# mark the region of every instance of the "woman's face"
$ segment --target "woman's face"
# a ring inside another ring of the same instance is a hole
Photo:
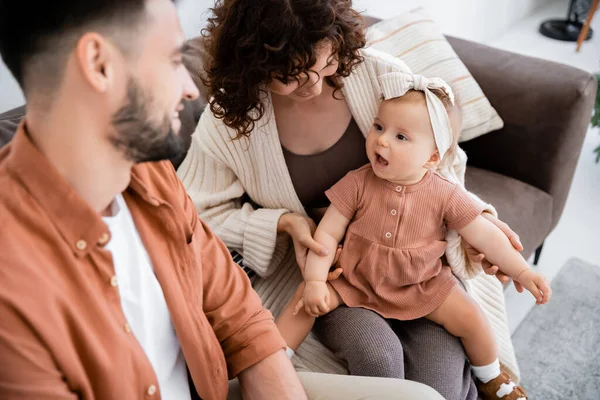
[[[275,78],[267,85],[270,91],[281,96],[287,96],[292,100],[301,102],[319,96],[322,91],[325,78],[335,74],[338,67],[338,61],[332,53],[332,47],[330,42],[326,41],[316,47],[316,62],[308,71],[299,75],[297,80],[291,77],[286,83],[276,78]]]

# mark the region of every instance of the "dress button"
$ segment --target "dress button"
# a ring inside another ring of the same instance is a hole
[[[401,186],[397,186],[395,190],[398,192],[401,192],[402,191],[402,187]]]
[[[110,280],[110,282],[111,286],[116,287],[118,286],[118,281],[116,276],[113,276]]]
[[[84,240],[78,240],[76,244],[77,249],[81,250],[82,251],[86,249],[87,247],[87,242]]]
[[[147,394],[151,396],[152,396],[156,393],[157,389],[155,385],[150,385],[147,390]]]
[[[110,237],[108,233],[103,233],[98,240],[98,244],[101,246],[103,246],[107,244],[110,238]]]
[[[397,213],[397,211],[395,210],[391,210],[391,214],[395,216]]]
[[[387,239],[388,237],[388,239],[392,237],[392,234],[389,232],[388,231],[385,235]]]
[[[129,324],[127,322],[124,326],[124,330],[128,333],[131,333],[131,328]]]

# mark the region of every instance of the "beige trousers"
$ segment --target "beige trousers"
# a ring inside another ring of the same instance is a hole
[[[298,374],[308,396],[308,400],[384,400],[388,399],[397,400],[444,400],[440,394],[430,387],[413,381],[388,378],[379,378],[343,375],[335,375],[318,373],[300,372]],[[228,400],[242,400],[238,380],[232,380],[229,385],[229,393]]]

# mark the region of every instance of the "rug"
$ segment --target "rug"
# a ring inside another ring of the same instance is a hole
[[[574,258],[566,263],[552,282],[553,296],[547,305],[534,307],[513,335],[513,342],[521,372],[521,382],[531,400],[600,400],[600,267],[589,264]]]

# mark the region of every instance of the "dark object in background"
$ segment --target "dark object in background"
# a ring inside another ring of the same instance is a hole
[[[570,3],[566,20],[549,20],[544,22],[540,25],[539,32],[543,35],[550,38],[563,41],[569,41],[576,42],[583,27],[585,19],[592,5],[592,0],[570,0]],[[593,35],[593,31],[590,27],[585,41],[591,39]]]

